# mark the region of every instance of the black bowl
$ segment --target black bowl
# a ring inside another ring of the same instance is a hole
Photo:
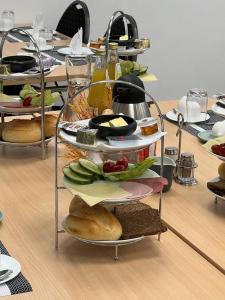
[[[89,127],[92,129],[98,129],[97,135],[102,138],[105,138],[111,136],[121,136],[130,135],[136,130],[137,126],[137,125],[136,121],[132,118],[128,116],[122,115],[118,115],[112,114],[114,115],[101,115],[91,119],[89,122]],[[101,123],[108,122],[114,119],[119,117],[123,118],[127,123],[129,125],[118,127],[110,127],[100,126]]]
[[[109,41],[110,42],[114,42],[118,43],[119,46],[126,46],[126,48],[130,48],[134,46],[135,39],[133,38],[128,38],[128,40],[119,40],[120,36],[110,36]]]
[[[2,58],[2,64],[9,64],[11,68],[11,72],[14,73],[24,72],[25,71],[35,66],[36,65],[36,61],[34,57],[30,56],[18,55],[14,56],[10,56]]]

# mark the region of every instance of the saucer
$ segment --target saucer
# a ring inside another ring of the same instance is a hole
[[[79,54],[93,54],[93,52],[87,47],[82,47],[81,53],[75,53],[69,48],[71,47],[63,47],[65,48],[61,48],[56,51],[60,54],[66,55]]]
[[[176,122],[178,121],[178,113],[175,113],[174,111],[170,111],[166,113],[166,117],[170,120]],[[198,123],[203,122],[209,119],[210,118],[209,114],[201,113],[200,116],[199,120],[193,121],[188,121],[188,123]],[[186,120],[185,121],[186,123]]]
[[[43,47],[39,47],[39,50],[42,51],[48,51],[53,49],[54,47],[51,45],[47,45]],[[30,47],[26,46],[22,48],[27,51],[36,52],[36,49],[34,47]]]
[[[0,285],[14,278],[19,274],[21,270],[21,266],[19,262],[17,260],[12,257],[7,255],[1,254],[1,262],[0,269],[7,268],[7,269],[11,269],[13,271],[8,277],[3,280],[0,281]]]
[[[206,131],[199,132],[197,135],[200,141],[205,142],[209,141],[210,140],[215,138],[216,137],[212,135],[212,130],[204,130]]]

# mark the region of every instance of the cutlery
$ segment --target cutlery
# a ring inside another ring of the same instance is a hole
[[[2,281],[8,277],[9,275],[13,273],[13,270],[9,269],[3,269],[5,270],[0,270],[0,281]]]

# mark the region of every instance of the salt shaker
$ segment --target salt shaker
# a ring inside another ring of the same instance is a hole
[[[164,152],[166,157],[167,157],[171,158],[175,163],[178,158],[178,149],[177,147],[169,146],[167,147],[165,147],[165,152]]]
[[[180,158],[177,162],[177,174],[176,181],[181,184],[188,185],[192,185],[197,184],[197,181],[194,176],[194,171],[197,166],[197,164],[194,159],[194,155],[193,153],[185,152],[186,153],[181,153]]]

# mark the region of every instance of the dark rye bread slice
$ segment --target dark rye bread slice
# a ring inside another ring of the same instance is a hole
[[[117,206],[115,209],[115,214],[122,226],[122,239],[128,239],[137,237],[142,236],[153,235],[161,233],[166,231],[167,227],[163,223],[161,220],[157,209],[154,209],[148,205],[140,202],[136,202],[138,203]]]

